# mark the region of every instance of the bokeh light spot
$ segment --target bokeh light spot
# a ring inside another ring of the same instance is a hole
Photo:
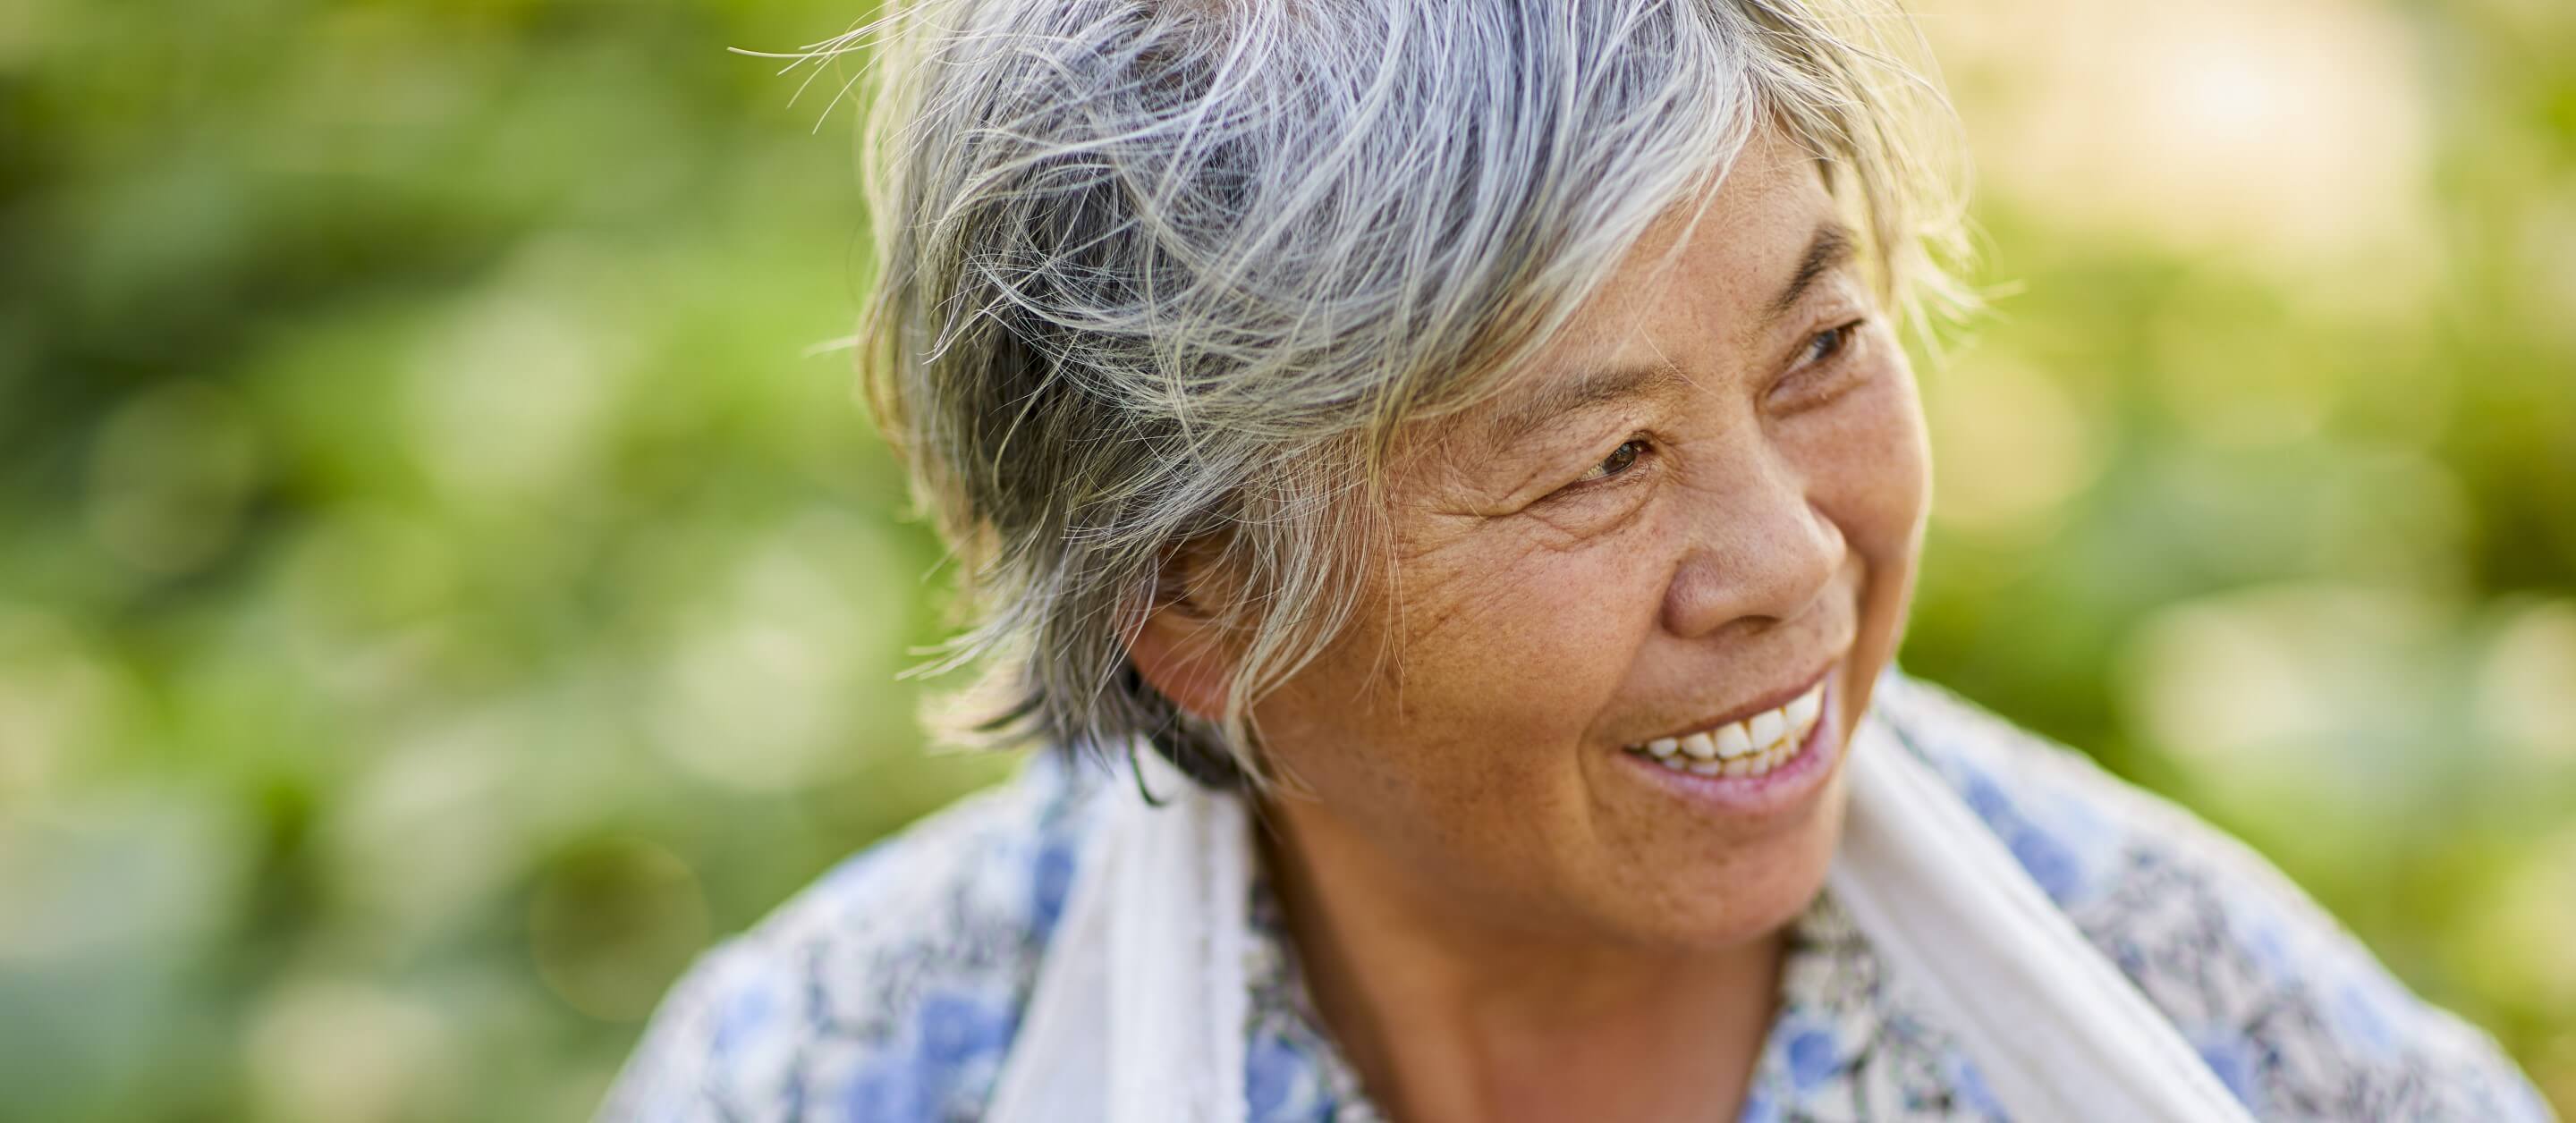
[[[567,1004],[593,1017],[614,1021],[639,1020],[651,1011],[663,990],[705,943],[710,932],[706,904],[696,877],[685,863],[663,848],[637,839],[613,839],[582,846],[556,859],[540,883],[530,909],[528,938],[538,969],[550,989]]]

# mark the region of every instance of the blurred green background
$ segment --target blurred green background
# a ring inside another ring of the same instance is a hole
[[[940,634],[938,557],[850,394],[846,358],[815,347],[847,331],[868,270],[846,108],[825,117],[833,74],[791,107],[792,79],[724,47],[786,48],[837,33],[864,13],[822,0],[199,0],[0,3],[0,1119],[369,1121],[586,1116],[666,982],[710,939],[745,926],[839,857],[1000,771],[1003,761],[922,754],[905,652]],[[2562,0],[1953,1],[1922,15],[1956,89],[1976,158],[1995,310],[1927,380],[1940,494],[1909,666],[2065,740],[2247,837],[2322,899],[2417,989],[2496,1032],[2566,1115],[2576,1111],[2576,9]]]

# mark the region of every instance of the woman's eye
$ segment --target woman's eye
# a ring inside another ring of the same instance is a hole
[[[1861,327],[1862,321],[1854,320],[1819,333],[1810,340],[1800,357],[1800,366],[1812,366],[1826,362],[1847,349],[1852,338]]]
[[[1631,469],[1646,451],[1646,442],[1641,439],[1632,439],[1620,445],[1578,479],[1577,483],[1591,483],[1620,475]]]

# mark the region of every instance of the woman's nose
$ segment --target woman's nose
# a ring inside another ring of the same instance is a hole
[[[1703,636],[1731,626],[1751,630],[1802,617],[1824,593],[1844,563],[1848,544],[1839,527],[1811,500],[1804,480],[1779,460],[1767,457],[1747,458],[1730,482],[1699,488],[1689,494],[1688,543],[1668,589],[1663,610],[1663,627],[1679,637]]]

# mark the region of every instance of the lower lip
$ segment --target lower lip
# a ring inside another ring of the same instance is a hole
[[[1732,816],[1756,816],[1785,810],[1801,804],[1822,788],[1839,753],[1835,732],[1837,723],[1835,689],[1829,683],[1823,697],[1819,718],[1792,758],[1760,776],[1705,776],[1671,768],[1649,757],[1619,749],[1618,755],[1638,772],[1676,794],[1711,811]]]

